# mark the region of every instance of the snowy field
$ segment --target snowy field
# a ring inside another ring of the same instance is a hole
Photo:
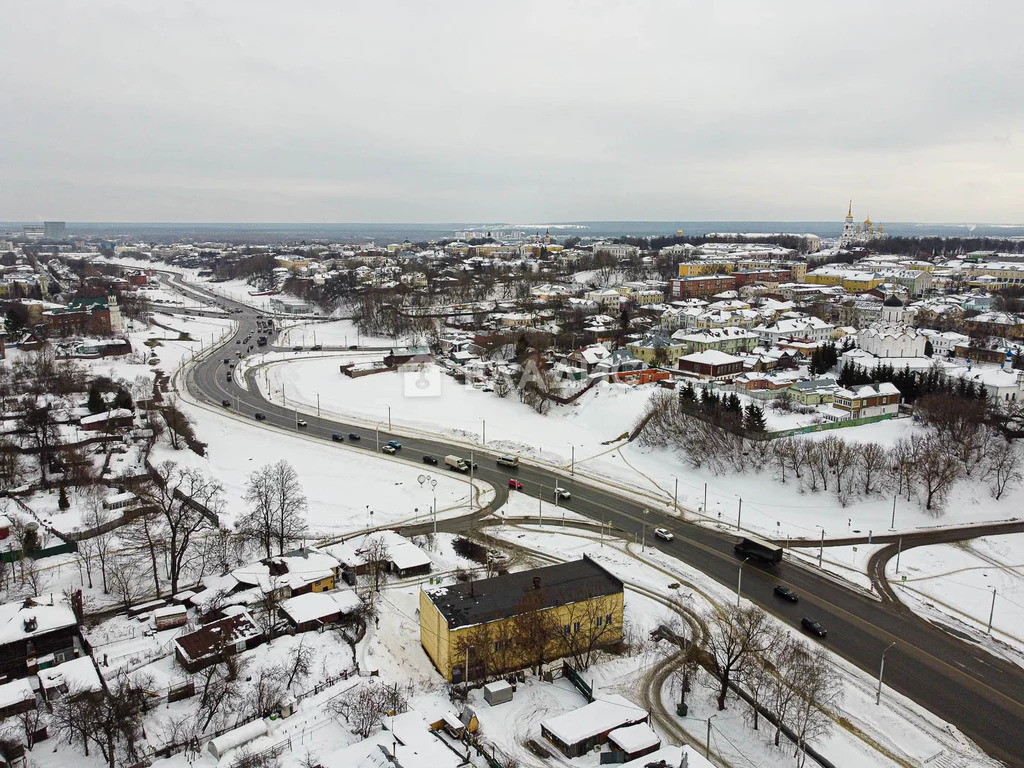
[[[902,598],[923,613],[929,614],[937,610],[980,632],[986,632],[991,613],[993,636],[1010,642],[1024,651],[1024,533],[998,536],[989,536],[956,543],[913,548],[900,554],[898,574],[895,559],[889,561],[887,576]]]
[[[653,388],[602,383],[569,406],[555,406],[547,415],[539,415],[511,395],[504,399],[458,383],[430,369],[426,372],[429,388],[417,390],[418,375],[393,372],[352,379],[338,373],[338,360],[324,357],[271,366],[259,383],[278,400],[283,386],[289,403],[314,412],[318,393],[322,414],[374,424],[388,421],[389,406],[393,425],[399,430],[443,435],[466,446],[481,445],[486,425],[487,450],[512,453],[533,462],[567,472],[574,457],[575,473],[638,495],[650,503],[669,508],[678,482],[678,502],[692,520],[698,513],[710,523],[734,528],[742,503],[741,528],[775,538],[817,538],[824,526],[826,538],[889,532],[893,510],[893,497],[856,498],[844,508],[831,492],[807,493],[794,482],[779,483],[771,466],[751,473],[717,475],[706,468],[694,468],[671,452],[624,442],[624,438],[643,413]],[[928,514],[917,501],[896,500],[895,530],[900,532],[1016,518],[1024,507],[1024,491],[1017,487],[996,502],[983,487],[962,482],[955,487],[941,515]],[[811,435],[812,440],[836,434],[852,442],[877,442],[887,446],[901,437],[913,437],[923,431],[907,418]]]
[[[173,451],[164,440],[154,450],[151,459],[154,463],[166,460],[199,467],[217,479],[224,486],[227,520],[234,519],[248,511],[244,497],[248,475],[263,465],[286,458],[295,467],[309,504],[307,515],[311,538],[335,537],[372,527],[393,526],[414,521],[427,522],[433,499],[429,489],[419,484],[417,477],[425,474],[423,466],[373,453],[364,448],[353,448],[257,425],[248,421],[188,403],[183,398],[179,405],[195,423],[198,437],[208,444],[207,456],[200,457],[187,450]],[[440,472],[428,473],[437,478],[436,494],[438,519],[468,514],[469,481]],[[493,493],[488,486],[478,481],[477,507],[487,504]]]
[[[331,347],[346,347],[354,345],[382,347],[406,346],[416,342],[410,336],[388,337],[369,336],[360,333],[354,323],[348,318],[326,322],[304,322],[287,329],[280,334],[276,343],[280,346],[308,345],[319,344]]]

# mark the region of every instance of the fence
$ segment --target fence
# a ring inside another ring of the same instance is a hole
[[[768,439],[775,439],[800,434],[805,434],[834,429],[850,427],[879,422],[894,418],[895,414],[881,414],[875,416],[852,419],[834,422],[826,422],[788,430],[766,433]]]
[[[582,677],[578,671],[567,662],[563,662],[563,676],[569,679],[576,688],[581,692],[588,702],[593,702],[594,700],[592,684],[586,682]]]

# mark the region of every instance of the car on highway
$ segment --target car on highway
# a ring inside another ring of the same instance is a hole
[[[222,406],[226,407],[230,407],[231,404],[229,400],[225,399],[224,399],[220,402],[222,402]]]
[[[359,441],[361,438],[359,434],[353,433],[349,432],[351,433],[348,433],[348,439],[351,441]]]
[[[254,415],[255,420],[259,421],[263,421],[267,418],[264,414],[260,412],[256,412]]]
[[[301,345],[297,345],[292,347],[292,351],[298,352],[303,351],[303,347]]]
[[[381,453],[382,452],[392,455],[396,454],[396,448],[389,444],[385,444],[381,449]]]
[[[666,528],[654,528],[654,532],[657,537],[667,541],[672,541],[674,538],[674,534]]]
[[[514,478],[510,478],[508,481],[508,488],[516,490],[522,490],[523,486],[522,482],[521,482]]]
[[[401,449],[402,445],[398,440],[391,439],[387,442],[387,446],[397,450]]]
[[[423,463],[434,466],[438,466],[438,461],[435,457],[428,455],[424,455],[422,458]]]
[[[774,594],[779,597],[790,602],[798,602],[799,598],[797,594],[789,587],[782,585],[776,585],[773,590]]]
[[[239,339],[236,339],[235,343],[237,344],[241,344],[243,342]]]
[[[822,638],[827,637],[827,630],[817,621],[808,617],[803,617],[801,620],[801,626],[810,633]]]
[[[305,420],[301,419],[296,422],[298,428],[304,428],[308,426],[308,422]]]
[[[347,348],[350,350],[356,350],[358,349],[358,345],[351,345]]]
[[[556,487],[554,490],[554,496],[556,500],[562,500],[567,501],[571,499],[571,495],[570,491],[564,488],[560,487]]]
[[[316,345],[311,346],[310,350],[313,351],[322,351],[323,349],[323,345],[319,344],[314,344]]]
[[[333,433],[331,437],[332,441],[339,442],[343,440],[343,439],[341,435],[337,433]]]
[[[230,358],[224,358],[223,362],[226,364],[230,364],[231,361]]]

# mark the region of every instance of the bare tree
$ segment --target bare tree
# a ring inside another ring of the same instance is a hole
[[[59,442],[59,432],[49,403],[39,404],[39,400],[35,396],[28,397],[23,406],[24,410],[20,422],[20,427],[31,437],[38,454],[42,485],[47,486],[47,473],[49,460],[55,447]]]
[[[712,671],[719,685],[717,700],[718,710],[726,709],[726,698],[733,676],[741,677],[752,657],[762,652],[770,643],[775,630],[766,613],[755,606],[746,606],[739,608],[731,605],[711,614],[708,620],[707,650]]]
[[[123,608],[128,609],[144,594],[144,588],[142,580],[142,570],[138,557],[130,553],[125,553],[112,558],[110,564],[110,585],[113,592],[117,597]]]
[[[199,690],[198,711],[201,724],[198,729],[198,734],[203,734],[215,720],[222,722],[237,709],[242,696],[239,672],[241,663],[237,656],[226,656],[225,662],[207,667],[196,677]]]
[[[363,738],[369,737],[380,724],[385,713],[386,695],[383,686],[378,683],[371,681],[357,689],[354,694],[332,700],[331,705],[335,712],[346,720],[351,731]]]
[[[390,553],[384,537],[379,535],[369,537],[365,539],[359,551],[373,576],[374,582],[373,592],[379,591],[379,582],[381,571],[386,571],[390,560]]]
[[[951,452],[945,440],[936,436],[931,436],[920,445],[914,470],[916,479],[922,484],[925,500],[925,509],[937,514],[946,495],[961,475],[962,465],[958,457]]]
[[[17,486],[22,480],[24,476],[24,470],[18,448],[14,443],[5,438],[0,438],[0,489],[6,489]]]
[[[836,480],[836,493],[842,497],[843,491],[843,480],[854,468],[857,457],[844,440],[834,435],[828,435],[821,443],[819,447],[828,469]]]
[[[984,476],[989,482],[989,488],[994,498],[998,500],[1009,487],[1019,485],[1024,477],[1022,473],[1022,460],[1020,452],[1014,443],[995,433],[988,442],[988,446],[985,452]]]
[[[860,478],[863,484],[863,491],[865,495],[870,495],[875,487],[875,480],[884,470],[888,464],[889,458],[886,451],[879,443],[868,442],[860,445],[857,455],[857,464],[860,474]]]
[[[307,508],[307,500],[294,467],[285,459],[272,464],[267,464],[250,474],[246,488],[245,499],[252,507],[249,513],[240,520],[239,529],[248,537],[259,543],[269,558],[272,544],[276,542],[279,554],[283,554],[286,542],[300,538],[308,528],[303,514]]]
[[[168,562],[167,573],[170,580],[172,594],[178,591],[179,580],[189,560],[189,556],[198,535],[214,527],[212,521],[206,515],[210,513],[215,514],[221,505],[222,488],[220,484],[206,477],[200,470],[191,468],[180,468],[172,462],[164,462],[155,469],[156,475],[148,493],[147,501],[155,507],[157,516],[163,529]]]
[[[567,605],[563,619],[569,630],[564,626],[560,638],[565,654],[571,658],[578,669],[588,669],[598,649],[621,637],[621,628],[614,620],[613,604],[611,600],[588,600]]]
[[[843,699],[843,681],[831,664],[827,654],[822,648],[816,648],[808,654],[798,657],[802,662],[797,667],[792,682],[800,697],[790,722],[797,737],[795,757],[800,756],[799,765],[803,766],[806,756],[803,746],[809,740],[826,734],[832,726],[831,712],[839,706]]]
[[[894,443],[889,452],[889,470],[897,496],[906,491],[908,501],[911,497],[914,473],[918,455],[918,442],[907,438],[899,438]]]
[[[772,645],[766,658],[776,672],[769,678],[769,687],[766,693],[767,704],[776,717],[774,736],[774,745],[779,747],[783,724],[789,721],[792,712],[799,702],[799,693],[793,682],[797,677],[797,670],[807,663],[808,651],[807,646],[800,640],[787,633],[779,638],[779,642]]]
[[[304,680],[312,670],[312,649],[306,645],[305,636],[301,636],[298,643],[290,649],[288,659],[286,688],[291,688],[292,684]]]
[[[549,609],[550,604],[543,586],[526,592],[514,610],[513,633],[512,641],[521,654],[520,658],[538,674],[565,628],[559,624],[554,612]]]

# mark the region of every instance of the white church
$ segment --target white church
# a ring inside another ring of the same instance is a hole
[[[882,303],[881,320],[858,332],[858,345],[861,350],[879,358],[907,358],[924,356],[927,337],[914,328],[910,323],[912,313],[896,295],[892,294]]]
[[[852,213],[852,199],[845,219],[839,243],[840,247],[846,247],[852,245],[861,245],[888,238],[888,233],[884,232],[883,226],[874,224],[869,217],[861,224],[855,224]]]

